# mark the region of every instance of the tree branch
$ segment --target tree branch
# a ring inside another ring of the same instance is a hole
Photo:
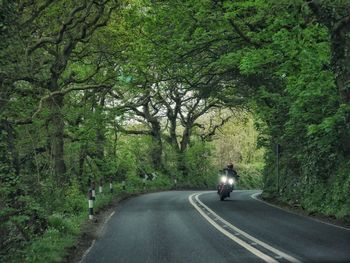
[[[258,48],[261,47],[261,44],[258,43],[253,41],[241,31],[241,29],[234,23],[232,19],[229,19],[229,22],[232,27],[235,31],[243,40],[249,44],[250,44]]]
[[[116,126],[120,132],[127,134],[138,135],[151,135],[151,131],[141,130],[142,131],[136,130],[128,130],[117,124],[116,125]]]
[[[83,10],[86,6],[86,0],[82,5],[77,7],[73,9],[69,15],[68,19],[63,23],[60,29],[57,33],[56,38],[54,37],[43,37],[40,39],[33,45],[27,49],[27,54],[29,55],[35,50],[41,47],[46,44],[59,44],[63,39],[64,34],[66,31],[69,25],[72,24],[74,17],[76,13]]]
[[[343,18],[339,21],[336,23],[335,24],[333,28],[334,32],[336,32],[336,33],[340,31],[345,27],[350,24],[350,15],[348,16],[347,16]]]
[[[231,115],[225,118],[221,118],[221,122],[220,123],[215,125],[211,127],[209,127],[209,132],[207,134],[201,135],[202,142],[203,141],[208,141],[212,140],[212,138],[216,133],[216,131],[224,125],[231,119],[233,115]]]

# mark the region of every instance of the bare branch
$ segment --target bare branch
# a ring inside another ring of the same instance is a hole
[[[56,2],[53,0],[47,0],[45,3],[38,7],[38,9],[32,11],[31,17],[25,21],[22,25],[22,26],[30,24],[47,8],[53,3]],[[22,5],[24,6],[20,6],[20,11],[22,11],[21,8],[23,9],[26,6]],[[33,4],[32,2],[31,4]]]
[[[26,119],[20,120],[13,120],[8,122],[12,122],[11,123],[19,125],[28,124],[32,123],[32,121],[42,110],[44,102],[54,96],[61,95],[65,95],[70,92],[75,91],[79,91],[93,89],[107,89],[111,88],[111,86],[103,84],[99,84],[97,85],[88,85],[76,87],[72,87],[67,89],[55,91],[48,94],[44,96],[40,99],[39,104],[37,109],[32,115],[32,116]]]
[[[82,11],[86,6],[86,0],[82,5],[77,7],[73,9],[69,15],[68,19],[63,23],[60,29],[57,33],[56,37],[44,37],[38,40],[35,44],[28,48],[27,53],[28,54],[30,54],[35,50],[41,47],[46,44],[56,44],[60,43],[63,39],[64,34],[66,31],[69,25],[73,23],[74,16],[77,12]]]
[[[334,25],[334,31],[337,32],[341,31],[342,29],[350,24],[350,15],[348,16],[347,16],[343,18]]]
[[[140,135],[151,135],[151,131],[143,130],[128,130],[117,124],[116,125],[116,126],[120,132],[127,134]]]
[[[212,125],[212,120],[210,124],[211,127],[209,127],[209,132],[207,134],[201,135],[202,142],[203,141],[208,141],[212,140],[212,138],[216,133],[216,131],[227,123],[233,116],[234,115],[229,115],[229,116],[225,118],[221,118],[221,122],[220,123],[213,126]]]
[[[68,85],[73,83],[76,84],[80,84],[85,83],[92,79],[100,70],[103,67],[99,64],[97,64],[96,68],[92,71],[93,72],[84,78],[82,79],[75,79],[72,72],[69,77],[66,81],[65,81],[63,86],[61,87],[64,87]]]

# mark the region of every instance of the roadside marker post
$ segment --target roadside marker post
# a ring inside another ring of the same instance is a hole
[[[145,172],[143,180],[143,190],[146,190],[146,182],[148,178],[148,176]]]
[[[103,191],[103,180],[104,179],[100,178],[99,183],[99,193],[101,194]]]
[[[110,185],[109,183],[110,189],[110,193],[113,193],[113,183],[112,185],[113,181],[111,176],[110,178]]]
[[[157,177],[157,175],[154,171],[152,174],[152,181],[154,181]]]
[[[93,191],[91,187],[88,192],[88,200],[89,216],[89,220],[92,220],[93,218],[93,200],[92,191]]]
[[[94,181],[93,181],[91,185],[92,195],[92,199],[94,202],[96,198],[96,194],[95,189],[96,185]]]
[[[177,179],[175,177],[174,182],[175,189],[177,189]]]

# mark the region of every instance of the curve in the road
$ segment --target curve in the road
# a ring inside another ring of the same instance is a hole
[[[211,224],[218,230],[233,241],[240,245],[252,253],[266,262],[278,262],[276,259],[284,258],[287,262],[299,263],[302,262],[294,257],[275,248],[267,244],[248,234],[225,220],[217,214],[202,202],[199,200],[199,196],[206,193],[213,193],[211,192],[206,192],[204,193],[199,193],[193,194],[189,196],[189,201],[202,216]]]
[[[203,219],[188,201],[188,197],[194,191],[172,191],[141,195],[123,202],[108,222],[105,228],[105,234],[94,243],[92,247],[81,261],[85,263],[143,262],[176,262],[197,263],[210,262],[226,263],[237,262],[265,262],[233,242],[228,242],[227,238],[210,225],[207,221]]]
[[[284,211],[290,213],[295,214],[297,213],[291,212],[280,207],[267,202],[262,200],[259,198],[257,197],[261,195],[261,191],[250,195],[253,199],[263,203],[267,205]],[[350,231],[350,228],[345,227],[337,225],[320,220],[311,217],[307,217],[307,218],[323,224],[324,224],[344,230],[349,231]]]
[[[219,201],[217,194],[213,192],[208,193],[188,191],[171,191],[143,195],[127,200],[121,204],[105,226],[104,234],[93,245],[81,262],[85,263],[130,262],[221,262],[225,263],[234,262],[350,262],[350,232],[342,229],[323,224],[295,214],[289,213],[253,199],[251,196],[258,191],[235,191],[231,194],[231,198],[223,202]]]
[[[270,204],[253,199],[251,196],[261,191],[235,191],[231,194],[231,198],[223,202],[218,201],[217,193],[209,193],[201,195],[200,199],[204,204],[221,217],[238,228],[243,230],[250,235],[265,243],[298,259],[303,262],[320,262],[324,263],[345,262],[350,262],[350,231],[314,220],[308,217],[289,212],[282,209],[278,209]]]

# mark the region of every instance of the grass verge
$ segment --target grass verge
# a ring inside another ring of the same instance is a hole
[[[59,262],[68,262],[69,255],[77,244],[78,241],[81,237],[84,225],[88,224],[88,205],[87,198],[82,195],[79,197],[86,200],[82,201],[83,208],[78,210],[74,213],[54,213],[48,217],[48,227],[42,235],[35,237],[19,247],[12,250],[11,254],[7,257],[6,262],[42,263]],[[131,196],[138,194],[161,190],[169,190],[172,186],[168,184],[156,185],[158,184],[152,182],[147,184],[145,189],[142,185],[131,185],[124,191],[121,184],[115,185],[112,193],[108,192],[100,193],[96,193],[96,200],[94,203],[94,213],[97,214],[102,211],[115,201],[119,201]]]

